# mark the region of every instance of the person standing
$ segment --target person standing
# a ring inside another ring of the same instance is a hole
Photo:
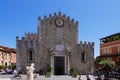
[[[14,77],[17,77],[17,70],[15,68],[13,72]]]
[[[92,80],[90,78],[90,74],[88,72],[87,76],[86,74],[87,80]]]
[[[100,80],[104,80],[104,74],[101,74],[100,79]]]
[[[81,75],[79,73],[78,80],[81,80]]]
[[[8,74],[8,68],[6,68],[5,71],[6,74]]]

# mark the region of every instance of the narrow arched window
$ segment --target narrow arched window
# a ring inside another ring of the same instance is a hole
[[[84,62],[85,62],[86,58],[85,52],[82,52],[81,55],[81,61]]]
[[[34,50],[33,49],[29,49],[28,52],[27,56],[28,60],[28,62],[34,62]]]
[[[33,52],[31,51],[29,51],[29,61],[32,61],[33,59]]]

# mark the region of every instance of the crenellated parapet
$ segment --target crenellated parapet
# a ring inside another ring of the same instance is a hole
[[[25,37],[26,41],[27,39],[32,40],[37,40],[37,34],[36,33],[32,33],[28,32],[29,33],[25,33]]]
[[[69,17],[71,16],[65,16],[67,15],[63,14],[60,12],[56,13],[56,12],[52,15],[53,14],[49,14],[49,16],[47,16],[45,15],[42,20],[41,17],[38,17],[38,21],[42,22],[41,23],[41,24],[45,24],[46,22],[51,20],[51,19],[55,20],[57,18],[61,18],[68,23],[75,25],[78,25],[78,21],[76,21],[72,18]]]
[[[28,40],[37,40],[37,34],[35,33],[31,33],[29,32],[24,34],[26,35],[20,39],[18,38],[20,37],[16,36],[16,40],[23,40],[21,41]]]
[[[94,42],[84,42],[80,41],[80,43],[78,45],[83,48],[94,48]]]

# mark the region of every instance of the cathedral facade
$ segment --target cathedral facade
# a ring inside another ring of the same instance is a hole
[[[17,35],[16,40],[17,60],[17,64],[16,64],[18,71],[20,67],[24,69],[26,69],[24,68],[32,63],[36,64],[35,65],[35,70],[36,72],[43,68],[44,68],[48,65],[50,65],[52,69],[52,74],[57,75],[61,75],[68,74],[70,73],[70,69],[74,67],[75,68],[81,73],[84,74],[88,73],[93,73],[94,69],[94,43],[92,42],[81,42],[81,40],[78,44],[78,22],[73,19],[70,19],[70,17],[65,15],[66,14],[61,14],[61,12],[57,13],[59,14],[55,13],[53,15],[49,14],[49,17],[45,16],[44,17],[42,20],[41,17],[38,17],[38,28],[36,33],[25,33],[25,36],[20,39]]]

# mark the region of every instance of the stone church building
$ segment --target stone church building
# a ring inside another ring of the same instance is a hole
[[[55,75],[60,75],[69,74],[71,68],[76,68],[80,73],[85,74],[89,72],[89,73],[93,73],[94,69],[94,43],[92,42],[78,42],[78,22],[73,19],[72,19],[64,14],[61,14],[61,12],[57,12],[59,13],[49,14],[48,18],[46,15],[42,20],[41,17],[38,17],[38,28],[36,33],[25,33],[24,38],[23,36],[21,40],[17,35],[16,40],[17,59],[17,69],[19,70],[20,67],[24,69],[26,69],[24,68],[32,63],[36,64],[35,65],[35,70],[36,72],[44,68],[48,65],[50,65],[52,68],[52,74]]]

